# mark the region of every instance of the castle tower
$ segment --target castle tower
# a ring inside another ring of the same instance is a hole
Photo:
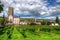
[[[11,16],[9,15],[13,16],[13,8],[11,7],[9,7],[8,12],[8,16]]]
[[[9,7],[8,12],[8,24],[10,24],[19,25],[20,23],[20,18],[16,16],[13,15],[14,10],[13,7]]]
[[[8,20],[10,24],[13,23],[13,8],[11,7],[9,7],[8,12]]]

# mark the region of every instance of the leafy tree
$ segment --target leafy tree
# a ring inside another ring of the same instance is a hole
[[[3,15],[2,25],[5,26],[5,16]]]
[[[50,23],[48,20],[47,25],[51,25],[51,21]]]
[[[55,22],[58,23],[59,23],[59,19],[57,15]]]
[[[5,18],[3,13],[3,17],[1,21],[0,20],[0,24],[4,26]],[[0,0],[0,14],[3,10],[3,6],[4,8],[3,3],[2,5]]]
[[[32,22],[31,21],[30,25],[36,25],[36,23]]]
[[[2,5],[0,0],[0,14],[3,10],[3,3]]]
[[[5,18],[0,18],[0,25],[5,26]]]
[[[46,25],[47,24],[47,20],[43,20],[41,23],[42,25]]]

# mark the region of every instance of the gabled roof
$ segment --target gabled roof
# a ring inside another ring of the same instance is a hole
[[[13,18],[21,18],[18,16],[13,16]]]

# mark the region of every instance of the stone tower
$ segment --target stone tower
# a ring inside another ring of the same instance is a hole
[[[8,16],[11,16],[9,15],[13,16],[13,8],[11,7],[9,7],[8,12]]]
[[[8,20],[11,25],[13,22],[13,8],[11,7],[9,7],[8,12]]]

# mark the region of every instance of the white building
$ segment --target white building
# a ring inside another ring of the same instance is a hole
[[[59,26],[59,24],[57,23],[53,23],[50,25],[55,26]]]
[[[55,23],[55,26],[59,26],[59,24],[57,23]]]
[[[8,14],[8,24],[10,24],[19,25],[20,23],[20,18],[17,16],[13,16],[13,8],[11,7],[9,7]]]
[[[13,24],[18,25],[20,24],[20,18],[18,17],[14,17],[13,20]]]
[[[27,25],[27,22],[20,22],[20,25]]]
[[[55,26],[55,24],[53,23],[50,25]]]

